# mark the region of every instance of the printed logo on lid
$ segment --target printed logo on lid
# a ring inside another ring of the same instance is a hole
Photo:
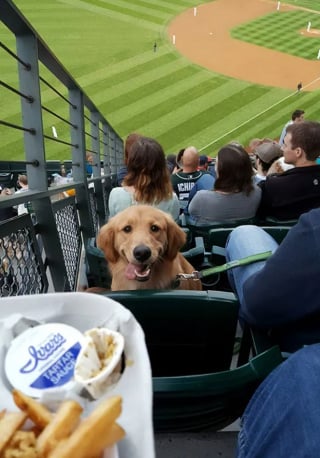
[[[16,388],[31,396],[35,397],[40,396],[43,390],[55,388],[68,388],[69,384],[73,383],[74,368],[77,357],[80,351],[84,337],[82,333],[76,329],[67,325],[56,323],[50,323],[31,328],[24,332],[12,341],[7,353],[5,361],[5,368],[6,374],[11,384]]]

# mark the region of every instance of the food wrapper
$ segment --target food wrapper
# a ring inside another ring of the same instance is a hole
[[[11,395],[11,387],[5,375],[4,362],[7,350],[12,340],[23,331],[38,324],[60,322],[74,327],[82,332],[95,327],[105,327],[121,333],[125,341],[125,368],[118,382],[106,391],[103,397],[119,395],[123,398],[123,412],[117,421],[126,431],[126,437],[115,446],[105,452],[105,458],[155,458],[152,419],[152,380],[150,363],[145,343],[143,330],[129,310],[110,298],[96,294],[80,293],[51,293],[43,295],[35,295],[1,298],[0,317],[0,389],[1,409],[5,408],[12,411],[17,410]],[[88,415],[100,401],[92,401],[87,398],[80,397],[74,392],[65,392],[62,398],[72,398],[78,400],[84,408],[84,416]],[[44,395],[40,401],[50,405],[61,401],[62,394],[53,392]]]

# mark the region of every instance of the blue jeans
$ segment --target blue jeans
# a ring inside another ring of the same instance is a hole
[[[251,255],[269,251],[273,252],[278,248],[278,244],[271,236],[258,226],[250,225],[244,225],[236,228],[232,231],[227,242],[226,249],[226,257],[227,261],[237,260]],[[265,261],[260,261],[248,265],[235,268],[228,271],[228,276],[230,284],[234,292],[237,294],[240,304],[243,304],[244,299],[243,294],[243,285],[248,278],[259,270],[264,266]]]
[[[296,352],[270,374],[262,383],[256,391],[249,403],[241,420],[242,424],[238,439],[237,458],[315,458],[320,456],[320,386],[319,382],[320,376],[320,344],[315,344],[304,348]]]

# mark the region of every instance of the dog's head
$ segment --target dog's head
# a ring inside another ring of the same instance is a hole
[[[108,262],[111,267],[121,259],[126,263],[125,275],[128,280],[147,281],[150,277],[153,265],[164,260],[173,260],[183,246],[186,240],[186,235],[182,230],[174,221],[171,216],[160,210],[148,205],[138,205],[129,207],[110,219],[108,223],[101,228],[97,238],[97,246],[102,249]]]

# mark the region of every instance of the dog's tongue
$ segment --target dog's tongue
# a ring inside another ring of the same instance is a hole
[[[125,272],[126,278],[130,280],[134,280],[136,277],[136,273],[143,273],[144,267],[143,265],[139,265],[131,263],[129,263],[126,268]]]

